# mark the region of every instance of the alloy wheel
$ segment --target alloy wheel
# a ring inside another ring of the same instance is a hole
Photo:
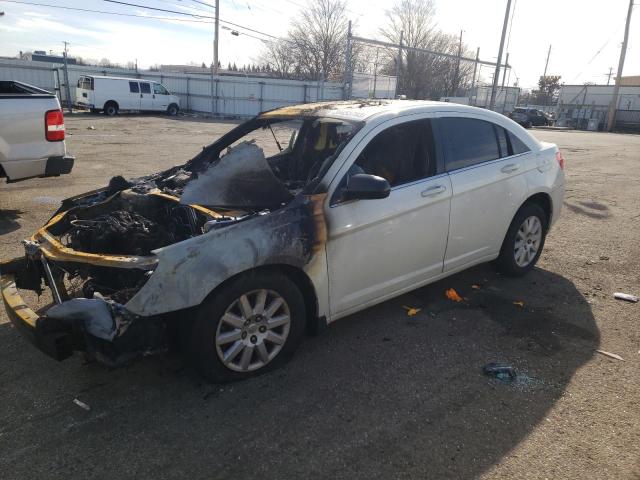
[[[520,226],[516,234],[514,249],[514,258],[517,265],[524,268],[530,264],[534,259],[540,247],[542,239],[542,224],[540,220],[537,216],[531,216],[526,218]]]
[[[240,372],[246,372],[260,369],[273,360],[281,351],[288,337],[291,325],[291,317],[289,307],[284,298],[273,290],[261,289],[244,293],[230,304],[219,322],[215,336],[215,343],[217,355],[223,364],[229,369]]]

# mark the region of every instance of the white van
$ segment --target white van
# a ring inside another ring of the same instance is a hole
[[[115,115],[121,110],[148,111],[163,111],[172,116],[176,115],[180,109],[179,97],[171,94],[162,84],[152,81],[134,78],[98,76],[80,76],[76,88],[76,105],[83,108],[88,108],[94,112],[102,110],[105,114],[111,116]]]

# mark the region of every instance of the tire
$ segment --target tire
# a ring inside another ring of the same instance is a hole
[[[179,107],[175,104],[170,104],[167,110],[167,114],[170,116],[175,116],[177,115],[179,111]]]
[[[105,104],[103,111],[105,115],[110,116],[114,116],[118,114],[118,105],[116,102],[110,101]]]
[[[533,125],[531,121],[527,121],[524,126],[527,130],[528,129],[532,128]]]
[[[290,359],[301,341],[306,324],[304,299],[296,285],[285,275],[274,272],[254,272],[242,275],[213,293],[198,308],[191,333],[188,354],[194,366],[206,379],[215,383],[221,383],[240,380],[264,373],[280,366]],[[243,314],[242,297],[248,302],[244,310],[252,315]],[[260,309],[260,295],[265,295],[264,308]],[[275,310],[268,312],[275,304]],[[284,303],[276,305],[280,299]],[[267,327],[270,323],[275,326]]]
[[[500,271],[506,275],[516,277],[522,276],[533,269],[539,258],[544,246],[548,225],[548,219],[544,210],[537,203],[525,203],[515,215],[506,234],[499,256],[496,261],[496,265]],[[530,227],[530,231],[526,230]]]

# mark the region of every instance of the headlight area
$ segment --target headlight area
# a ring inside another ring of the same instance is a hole
[[[0,264],[0,274],[2,278],[2,294],[7,312],[14,325],[32,341],[42,351],[58,360],[69,357],[75,351],[85,351],[89,357],[109,366],[119,366],[144,353],[151,353],[165,350],[166,338],[165,331],[166,323],[162,317],[140,317],[126,310],[125,303],[141,289],[153,273],[157,264],[148,257],[136,267],[128,265],[122,267],[91,264],[80,262],[52,261],[44,256],[39,245],[34,242],[25,242],[26,256]],[[30,290],[40,295],[46,291],[50,292],[53,302],[35,311],[30,309],[22,298],[20,290]]]

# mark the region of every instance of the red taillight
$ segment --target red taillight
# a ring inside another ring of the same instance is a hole
[[[65,138],[65,130],[64,119],[62,110],[52,110],[46,112],[45,117],[45,134],[46,140],[51,141],[63,141]]]
[[[565,163],[564,159],[560,151],[557,151],[556,154],[556,159],[559,165],[562,170],[564,169]]]

